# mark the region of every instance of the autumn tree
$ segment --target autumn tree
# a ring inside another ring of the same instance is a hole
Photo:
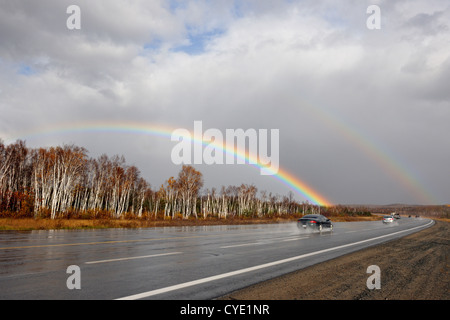
[[[25,146],[25,142],[20,140],[13,144],[5,146],[0,139],[0,210],[13,211],[22,211],[22,205],[31,195],[30,185],[31,181],[31,166],[29,154],[29,150]]]
[[[164,199],[164,217],[169,217],[174,218],[177,208],[178,188],[177,181],[172,177],[170,177],[165,183],[165,185],[161,185],[160,190],[159,192],[161,197]]]
[[[243,184],[235,186],[222,186],[220,190],[213,188],[201,191],[203,186],[203,175],[192,166],[184,165],[179,172],[177,178],[171,177],[157,190],[153,191],[136,166],[127,165],[124,157],[116,155],[111,157],[103,154],[97,158],[89,158],[85,149],[74,145],[32,149],[27,148],[24,141],[18,141],[6,146],[0,139],[0,210],[1,214],[20,215],[25,212],[36,217],[41,215],[53,218],[80,216],[96,217],[100,215],[116,218],[130,217],[134,216],[139,218],[153,216],[158,219],[158,213],[163,213],[165,218],[173,218],[180,213],[185,220],[191,216],[207,218],[208,216],[222,218],[237,216],[257,216],[320,213],[323,208],[307,201],[300,203],[295,200],[292,191],[286,197],[264,191],[257,196],[258,189],[253,185]],[[366,214],[366,210],[335,205],[322,212],[329,214]]]
[[[184,165],[178,175],[176,182],[176,187],[179,193],[181,200],[181,212],[184,218],[188,218],[192,214],[197,217],[196,205],[199,192],[203,185],[203,179],[202,174],[193,167],[189,165]]]

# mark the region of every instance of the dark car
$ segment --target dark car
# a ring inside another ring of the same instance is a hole
[[[308,229],[306,228],[315,229],[321,231],[325,228],[329,228],[331,230],[333,229],[333,225],[330,219],[329,219],[322,215],[318,214],[309,214],[311,215],[306,215],[299,219],[297,223],[297,227],[300,229]]]

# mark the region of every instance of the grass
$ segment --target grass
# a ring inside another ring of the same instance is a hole
[[[6,218],[0,218],[0,230],[39,230],[62,229],[91,229],[114,228],[144,228],[170,226],[188,226],[211,225],[241,224],[264,223],[273,223],[288,222],[288,219],[271,220],[267,219],[200,219],[196,220],[192,219],[182,220],[150,220],[128,219],[40,219],[26,218],[22,219]]]
[[[156,220],[138,219],[75,219],[17,218],[0,218],[0,230],[16,230],[20,231],[33,230],[70,229],[91,229],[114,228],[142,228],[172,226],[189,226],[212,225],[260,224],[277,223],[286,223],[296,221],[298,217],[268,217],[266,218],[231,218],[223,219],[215,218],[199,219],[160,219]],[[365,221],[380,220],[379,216],[359,217],[344,216],[342,217],[331,217],[332,222]]]

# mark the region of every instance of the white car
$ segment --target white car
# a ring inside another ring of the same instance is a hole
[[[394,222],[394,218],[391,216],[384,216],[382,220],[384,224],[385,223],[392,223]]]

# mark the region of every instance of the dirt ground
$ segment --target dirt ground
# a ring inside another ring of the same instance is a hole
[[[235,292],[220,298],[224,300],[370,300],[450,300],[449,285],[449,222],[436,221],[436,225],[419,232],[400,239],[353,253],[306,268]],[[380,267],[381,275],[381,289],[367,289],[366,281],[371,275],[366,272],[369,265],[376,265]]]

